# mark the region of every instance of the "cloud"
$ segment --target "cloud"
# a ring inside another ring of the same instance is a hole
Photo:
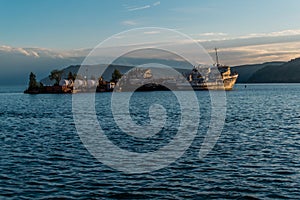
[[[197,41],[201,43],[207,43],[211,42],[218,43],[222,43],[221,45],[229,43],[239,46],[247,45],[260,44],[279,42],[285,42],[294,41],[294,40],[298,41],[300,37],[300,29],[292,29],[288,30],[285,30],[267,33],[249,33],[251,34],[233,36],[226,33],[220,32],[211,32],[203,33],[191,34],[192,37]]]
[[[300,35],[300,29],[291,29],[287,30],[284,30],[275,32],[265,33],[254,33],[239,37],[242,38],[247,38],[264,37],[272,37],[287,36]]]
[[[296,42],[278,43],[271,44],[253,45],[249,46],[231,47],[227,48],[223,48],[219,51],[221,62],[225,64],[232,65],[251,64],[262,63],[272,61],[287,61],[300,56],[300,52],[298,50],[300,47],[300,41]],[[215,53],[212,51],[209,52],[213,55]]]
[[[198,42],[206,49],[211,53],[212,57],[214,53],[213,49],[216,47],[220,48],[220,53],[219,51],[221,61],[224,64],[233,65],[250,64],[267,62],[272,61],[287,61],[293,58],[299,57],[300,55],[299,49],[300,49],[300,29],[283,30],[267,33],[253,33],[244,35],[234,36],[228,34],[208,32],[208,33],[193,34],[192,37],[201,37],[201,39],[194,39]]]
[[[84,57],[92,50],[90,49],[81,49],[71,50],[61,51],[44,48],[34,47],[29,48],[19,47],[14,47],[5,45],[1,45],[3,46],[0,46],[0,55],[9,55],[20,56],[36,58],[60,58],[79,57]]]
[[[211,55],[214,60],[214,48],[218,46],[221,63],[234,66],[237,65],[259,63],[274,61],[286,61],[300,56],[300,30],[294,29],[296,30],[285,30],[268,33],[255,33],[238,36],[234,36],[221,32],[207,32],[195,34],[196,35],[201,36],[205,39],[199,40],[194,40],[205,48]],[[153,43],[150,39],[148,44],[144,43],[140,44],[134,38],[133,43],[136,42],[136,48],[159,48],[168,45],[173,46],[172,48],[177,49],[175,48],[183,49],[188,53],[195,55],[198,58],[197,52],[190,52],[189,45],[190,40],[185,41],[179,40],[178,42],[176,38],[170,43]],[[153,31],[144,31],[143,34],[148,34],[150,38],[160,36],[160,32],[155,30]],[[117,48],[120,48],[120,42],[116,44],[119,46],[114,46],[105,49],[106,52],[113,51]],[[127,48],[122,46],[121,46],[123,48]]]
[[[144,6],[139,7],[129,8],[128,11],[134,11],[146,9],[152,7],[150,5],[146,5]]]
[[[39,57],[39,54],[31,49],[22,48],[18,47],[17,48],[9,46],[3,45],[4,46],[0,46],[0,52],[9,53],[19,54],[27,56]]]
[[[13,49],[27,56],[30,56],[31,54],[22,48],[15,48],[17,49]]]
[[[206,48],[209,49],[216,47],[216,46],[220,48],[236,47],[247,46],[259,45],[279,43],[283,43],[296,42],[300,41],[300,30],[295,29],[297,30],[286,30],[274,32],[266,33],[253,33],[245,35],[233,36],[223,33],[208,33],[192,34],[191,36],[198,42]]]
[[[129,6],[125,5],[125,7],[127,10],[128,11],[137,11],[146,9],[160,5],[160,1],[157,1],[152,4],[153,5],[149,4],[140,6]]]
[[[39,57],[40,57],[38,53],[34,51],[31,51],[31,55],[33,55],[33,56],[38,58]]]
[[[0,46],[0,51],[5,51],[10,52],[12,49],[12,47],[4,45]]]
[[[197,34],[195,35],[202,36],[227,36],[228,34],[227,33],[219,32],[206,32],[208,33],[203,33]]]
[[[138,23],[132,20],[124,20],[126,21],[122,21],[122,23],[123,25],[132,26],[139,24]]]

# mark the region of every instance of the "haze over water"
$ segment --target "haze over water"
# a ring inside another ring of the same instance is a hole
[[[72,111],[72,94],[51,94],[29,95],[21,93],[24,88],[5,87],[0,90],[0,198],[14,197],[19,198],[101,198],[105,197],[118,198],[169,198],[173,199],[188,198],[261,198],[265,199],[280,198],[297,199],[300,195],[300,127],[299,84],[263,84],[259,85],[236,85],[233,91],[226,92],[227,104],[227,111],[224,129],[214,149],[201,161],[198,156],[199,150],[208,126],[210,115],[210,103],[208,91],[196,91],[200,106],[200,123],[197,135],[191,146],[182,157],[167,167],[150,173],[134,175],[125,174],[108,167],[95,159],[85,148],[76,131]],[[138,123],[149,123],[149,117],[146,112],[151,104],[159,102],[166,108],[168,114],[167,125],[163,131],[157,135],[155,141],[150,139],[146,140],[133,139],[122,134],[112,119],[111,112],[106,102],[110,101],[111,93],[96,93],[96,109],[99,122],[106,128],[106,135],[117,145],[127,150],[139,152],[148,152],[153,151],[165,144],[175,135],[180,115],[176,99],[171,92],[140,92],[133,95],[131,111],[133,119]],[[73,94],[77,95],[90,95],[88,94]]]

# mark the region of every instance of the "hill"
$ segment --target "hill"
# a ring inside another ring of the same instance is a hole
[[[106,64],[102,64],[100,65],[96,65],[86,66],[88,69],[88,74],[98,74],[94,71],[98,71],[96,69],[100,67],[100,68],[104,68],[107,67],[107,68],[103,74],[104,75],[102,75],[105,80],[110,80],[111,76],[112,72],[113,74],[114,69],[118,69],[121,73],[125,73],[126,72],[132,68],[132,66],[110,65],[108,68]],[[80,66],[81,65],[72,65],[68,67],[61,70],[63,70],[62,78],[65,79],[67,79],[69,72],[72,72],[73,74],[77,74],[79,70]],[[51,81],[48,76],[39,81],[41,82],[45,85],[53,85],[55,81]],[[86,74],[82,74],[83,77]],[[97,76],[96,78],[98,78]]]
[[[138,58],[134,58],[122,57],[115,60],[114,62],[115,63],[108,66],[105,64],[94,65],[82,66],[83,67],[87,67],[87,72],[80,75],[89,77],[92,75],[97,77],[98,75],[99,68],[106,68],[106,69],[102,75],[105,80],[109,80],[111,79],[111,75],[115,69],[117,69],[123,74],[124,74],[128,71],[135,66],[142,65],[146,63],[148,63],[155,67],[155,64],[170,66],[174,67],[179,73],[190,71],[191,68],[192,70],[192,65],[184,61],[180,61],[169,59],[156,59]],[[69,72],[71,72],[77,74],[80,67],[80,65],[72,65],[61,70],[63,70],[62,78],[65,79],[67,78]],[[166,69],[161,68],[158,70],[152,70],[155,75],[160,76],[167,76],[168,74],[168,70]],[[55,81],[51,81],[47,76],[40,81],[45,85],[53,85]]]
[[[296,58],[288,62],[268,62],[260,64],[256,64],[236,66],[232,67],[232,72],[236,71],[239,75],[236,83],[300,83],[300,58]],[[88,70],[88,74],[95,74],[96,68],[103,67],[108,67],[103,74],[104,80],[110,80],[112,72],[117,69],[123,74],[130,70],[134,65],[138,65],[146,61],[143,60],[135,59],[135,60],[127,59],[117,64],[108,66],[103,64],[101,65],[97,65],[87,66]],[[161,63],[170,66],[174,66],[175,69],[181,73],[184,72],[188,72],[193,67],[185,63],[178,61],[169,61],[165,60],[161,61],[156,60],[151,63]],[[77,73],[78,72],[80,65],[72,65],[68,67],[63,69],[63,73],[62,78],[67,78],[68,72]],[[45,85],[51,85],[54,83],[47,77],[40,81]],[[159,72],[161,76],[167,75],[167,70],[160,69]]]
[[[283,65],[268,65],[263,68],[260,69],[253,74],[248,80],[248,82],[253,83],[300,83],[300,58],[298,58],[290,61],[282,64]]]
[[[287,62],[269,62],[261,64],[248,65],[238,66],[233,67],[232,70],[237,72],[239,74],[239,78],[237,79],[237,83],[300,83],[300,58],[296,58],[291,60]]]
[[[85,71],[85,67],[88,69],[86,73],[88,74],[87,77],[89,78],[92,76],[96,76],[97,79],[99,68],[104,68],[107,67],[106,69],[102,75],[105,81],[106,80],[110,80],[112,74],[115,69],[117,69],[123,74],[124,74],[134,67],[131,65],[128,66],[124,65],[110,65],[108,66],[104,64],[100,64],[102,65],[98,65],[82,66],[83,70],[81,71]],[[80,65],[73,65],[63,69],[62,79],[67,79],[69,72],[71,72],[74,74],[78,74],[78,71],[80,67]],[[156,77],[166,77],[170,74],[167,68],[157,68],[157,70],[156,71],[154,67],[152,70],[152,74]],[[41,82],[45,85],[53,85],[55,81],[52,81],[48,78],[50,77],[46,77],[39,82]],[[190,69],[174,68],[180,73],[189,72],[192,67]],[[81,74],[82,76],[86,76],[86,74]]]
[[[265,68],[266,67],[274,67],[279,66],[285,63],[286,62],[268,62],[261,64],[257,64],[245,65],[232,67],[232,71],[236,71],[239,75],[238,80],[237,78],[237,83],[249,83],[250,81],[249,79],[258,71]]]

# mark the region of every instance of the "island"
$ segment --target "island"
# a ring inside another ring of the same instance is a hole
[[[24,92],[29,94],[50,93],[71,93],[94,92],[109,92],[116,91],[120,92],[133,91],[144,91],[179,90],[232,90],[238,76],[237,72],[231,72],[231,68],[228,66],[218,64],[211,66],[205,66],[201,65],[195,66],[192,69],[179,72],[179,71],[173,69],[153,67],[146,68],[140,67],[132,67],[123,74],[116,68],[112,72],[110,80],[106,80],[101,76],[97,78],[93,75],[98,73],[92,73],[88,77],[88,66],[84,71],[85,75],[73,73],[69,70],[67,77],[62,78],[64,71],[62,70],[53,70],[49,76],[49,80],[54,81],[54,85],[45,85],[41,82],[37,82],[35,74],[31,72],[29,76],[29,86]]]

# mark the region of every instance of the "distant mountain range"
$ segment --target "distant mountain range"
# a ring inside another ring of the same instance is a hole
[[[300,57],[287,62],[268,62],[261,64],[256,64],[236,66],[232,67],[232,71],[236,71],[239,75],[236,83],[300,83]],[[110,65],[103,74],[104,80],[110,80],[113,70],[117,69],[124,73],[131,69],[134,66],[139,65],[142,63],[150,63],[147,59],[134,59],[128,58],[128,60],[119,62],[123,64],[118,64]],[[181,61],[165,60],[151,60],[151,63],[155,63],[159,63],[171,66],[174,66],[175,69],[181,73],[183,72],[187,72],[193,67],[188,64]],[[72,65],[63,69],[63,73],[62,77],[66,78],[69,72],[76,73],[79,69],[80,65]],[[88,66],[89,73],[94,75],[93,71],[98,67],[107,67],[107,65],[94,65],[92,66]],[[40,81],[46,85],[54,84],[54,83],[47,77],[43,79]],[[167,75],[167,71],[160,71],[162,76]]]
[[[237,66],[232,68],[232,70],[237,72],[239,75],[239,77],[237,81],[239,83],[300,83],[300,58],[297,58],[287,62],[269,62],[261,64],[247,65]]]
[[[106,80],[110,80],[111,78],[111,74],[113,73],[114,69],[118,69],[121,73],[125,73],[126,72],[132,68],[132,66],[118,65],[110,65],[105,71],[102,76]],[[72,72],[73,74],[77,74],[81,66],[79,65],[72,65],[68,67],[63,69],[62,77],[63,79],[67,79],[69,72]],[[103,68],[108,66],[104,64],[99,65],[86,66],[84,67],[88,68],[88,74],[94,74],[92,75],[97,74],[93,72],[96,71],[96,68],[103,67]],[[55,81],[51,81],[48,76],[39,81],[41,82],[45,85],[53,85]],[[86,76],[86,74],[82,74],[82,76]],[[88,78],[90,78],[89,75]],[[97,78],[99,77],[94,77]],[[49,73],[50,75],[50,72]]]
[[[85,72],[80,76],[87,76],[85,77],[90,78],[93,76],[97,76],[94,78],[97,78],[98,73],[99,73],[97,69],[102,68],[106,68],[106,69],[102,75],[103,79],[109,81],[113,72],[116,68],[118,70],[123,74],[124,74],[134,67],[133,65],[128,65],[112,64],[108,66],[104,64],[100,65],[80,66],[81,65],[72,65],[68,67],[63,69],[62,78],[66,79],[68,76],[69,72],[72,72],[73,74],[77,74],[80,68],[81,67],[83,67],[82,71]],[[152,74],[154,74],[156,78],[157,77],[166,77],[170,74],[167,68],[157,68],[157,71],[154,67],[152,70]],[[45,77],[39,82],[41,82],[45,85],[53,85],[54,83],[55,82],[50,80],[49,77]],[[190,69],[192,69],[192,65],[187,68],[180,68],[174,67],[179,73],[188,72],[190,72]],[[167,61],[162,61],[162,63],[165,63]],[[156,61],[157,64],[160,61]]]

